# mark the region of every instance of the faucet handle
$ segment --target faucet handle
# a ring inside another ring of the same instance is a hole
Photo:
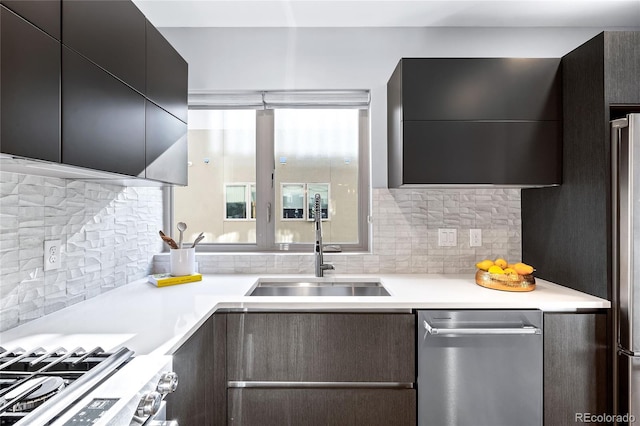
[[[324,264],[320,265],[320,268],[324,270],[335,270],[335,268],[333,264],[329,263],[322,263]]]

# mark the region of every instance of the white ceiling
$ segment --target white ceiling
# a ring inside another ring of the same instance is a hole
[[[379,1],[359,0],[132,0],[156,27],[576,27],[623,28],[640,27],[640,0],[520,0],[476,1],[451,0],[447,1],[427,0],[385,0]]]

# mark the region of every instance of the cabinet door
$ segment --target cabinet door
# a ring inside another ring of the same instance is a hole
[[[145,166],[145,101],[142,96],[123,83],[69,49],[63,47],[62,70],[62,163],[133,176],[144,176]]]
[[[358,426],[362,425],[399,426],[414,426],[416,422],[416,391],[411,389],[398,390],[390,389],[230,389],[228,399],[229,425],[258,426],[294,426],[303,425],[308,426],[343,425]]]
[[[472,122],[424,121],[422,122],[404,122],[403,166],[403,184],[551,184],[560,182],[561,146],[558,142],[561,130],[558,123],[553,121],[531,122]],[[398,167],[392,163],[389,167]]]
[[[1,33],[0,62],[1,99],[0,112],[0,148],[2,152],[25,157],[60,162],[60,43],[4,7],[0,6],[0,29]]]
[[[147,57],[146,94],[149,99],[181,120],[187,122],[188,65],[184,60],[155,27],[147,21]]]
[[[61,0],[1,0],[0,4],[2,4],[50,35],[60,41],[61,33],[60,27],[61,13]]]
[[[413,58],[402,60],[402,77],[404,120],[558,120],[561,116],[562,105],[561,92],[560,58]]]
[[[304,313],[230,313],[228,317],[228,381],[293,381],[326,382],[392,382],[415,383],[415,317],[410,314]]]
[[[180,425],[225,425],[227,417],[227,397],[225,371],[226,315],[217,313],[209,318],[173,355],[173,369],[177,373],[179,381],[176,392],[167,396],[167,419],[176,420]]]
[[[576,425],[576,413],[611,413],[611,379],[610,374],[611,366],[607,338],[607,313],[568,314],[556,313],[545,313],[544,318],[544,425]]]
[[[77,0],[63,0],[62,12],[63,32],[63,44],[79,53],[117,77],[141,93],[145,90],[145,17],[131,1]]]
[[[151,102],[146,101],[146,178],[164,182],[183,185],[187,185],[187,125]]]

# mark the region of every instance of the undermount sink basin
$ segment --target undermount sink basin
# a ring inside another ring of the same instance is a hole
[[[254,287],[248,292],[247,296],[335,296],[339,297],[346,296],[390,296],[389,292],[387,291],[379,280],[371,279],[362,281],[350,279],[340,279],[305,278],[301,279],[260,279]]]

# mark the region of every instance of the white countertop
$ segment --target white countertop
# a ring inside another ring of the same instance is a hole
[[[244,295],[256,284],[258,278],[291,278],[287,275],[208,275],[200,282],[157,288],[143,280],[137,281],[11,329],[0,333],[0,345],[6,349],[18,346],[28,350],[38,346],[53,349],[60,346],[70,349],[81,346],[88,350],[98,345],[107,351],[124,345],[135,351],[137,355],[150,354],[171,354],[217,309],[329,310],[432,309],[538,309],[546,311],[569,311],[610,308],[609,301],[536,278],[536,288],[533,292],[513,293],[483,288],[477,285],[472,275],[336,275],[331,277],[355,278],[379,278],[391,295],[387,297],[248,297]]]

